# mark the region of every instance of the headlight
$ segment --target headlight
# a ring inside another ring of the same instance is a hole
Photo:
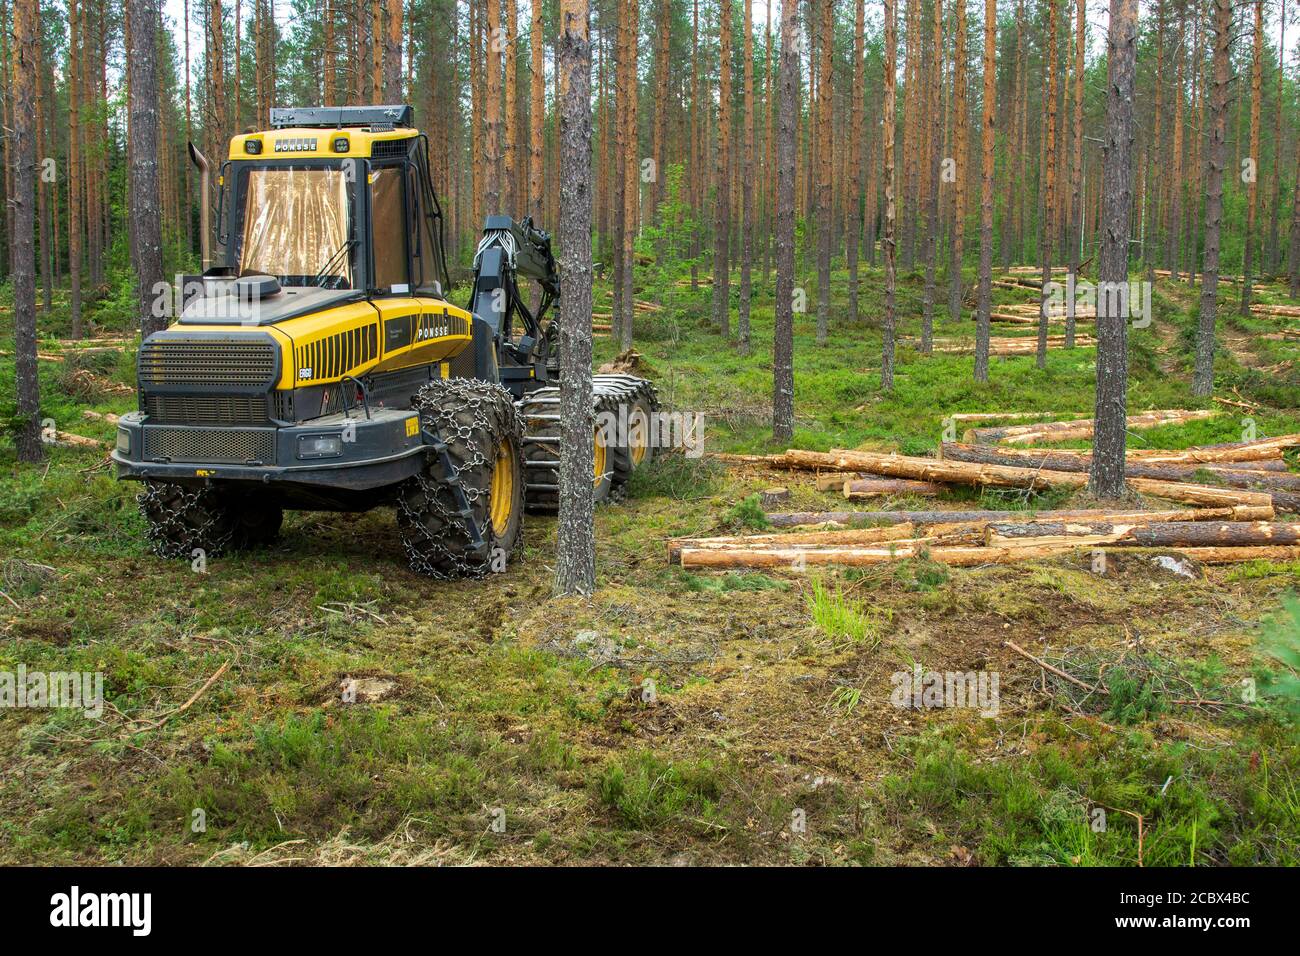
[[[350,140],[346,137],[336,137],[332,143],[333,151],[337,153],[347,153],[350,148]]]
[[[338,435],[306,435],[299,438],[298,447],[298,458],[305,459],[331,457],[338,457],[342,455],[342,437]]]
[[[249,139],[244,142],[245,153],[252,155],[256,155],[261,153],[262,149],[262,143],[260,139]]]
[[[116,441],[116,450],[125,455],[129,455],[131,447],[130,433],[127,429],[119,428],[117,432]]]

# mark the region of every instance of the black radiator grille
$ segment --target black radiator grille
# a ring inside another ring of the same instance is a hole
[[[178,462],[243,464],[253,462],[271,463],[275,457],[275,429],[214,429],[146,427],[144,431],[144,459]]]
[[[275,370],[275,345],[269,340],[221,341],[162,339],[147,341],[141,346],[138,363],[140,385],[182,385],[272,386]]]
[[[343,332],[306,344],[295,349],[296,380],[301,382],[335,379],[378,357],[377,326],[373,324]]]
[[[264,425],[268,422],[268,401],[266,395],[178,395],[153,393],[146,395],[144,409],[152,421],[159,423],[196,425]]]

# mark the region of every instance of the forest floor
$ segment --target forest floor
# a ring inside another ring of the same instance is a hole
[[[0,711],[0,863],[1049,864],[1300,864],[1300,749],[1285,705],[1183,706],[1172,698],[1239,699],[1245,681],[1266,676],[1265,643],[1300,639],[1279,608],[1300,582],[1300,563],[1209,567],[1190,581],[1136,558],[1113,561],[1105,577],[1089,573],[1087,554],[1011,566],[951,570],[922,559],[855,571],[695,574],[667,564],[664,539],[753,523],[752,494],[776,483],[792,488],[791,509],[843,508],[843,498],[786,475],[669,455],[636,474],[628,501],[598,511],[598,590],[590,601],[551,597],[554,519],[531,518],[511,569],[481,581],[435,582],[408,572],[390,510],[355,516],[293,512],[274,548],[209,561],[205,574],[148,552],[132,484],[118,483],[94,449],[54,448],[48,466],[18,467],[9,441],[0,451],[0,671],[102,671],[107,707],[97,719],[69,710]],[[879,392],[881,277],[864,268],[860,323],[846,321],[845,274],[836,273],[828,344],[815,345],[815,292],[796,322],[796,446],[934,451],[949,413],[961,411],[1091,412],[1095,350],[1051,351],[1045,372],[1029,357],[993,358],[988,385],[972,383],[970,355],[923,356],[902,345],[894,393]],[[1221,332],[1251,346],[1219,353],[1216,392],[1259,408],[1251,415],[1189,396],[1196,290],[1156,287],[1154,325],[1131,333],[1129,408],[1223,407],[1221,417],[1135,434],[1132,443],[1176,447],[1300,431],[1300,343],[1249,338],[1286,321],[1236,317],[1236,292],[1222,295]],[[724,345],[709,322],[708,287],[641,291],[663,311],[637,315],[636,346],[667,407],[704,414],[707,451],[770,452],[771,286],[760,281],[751,356]],[[115,428],[83,414],[133,409],[131,352],[40,364],[45,414],[65,430],[111,442]],[[1000,677],[999,713],[894,707],[892,683],[917,664],[927,671],[995,671]],[[953,491],[941,507],[1060,507],[1068,497]],[[1008,640],[1075,673],[1103,678],[1110,695],[1076,693],[1006,647]],[[923,280],[901,276],[901,334],[917,337]],[[67,326],[62,302],[41,319],[44,351]],[[973,323],[951,321],[940,307],[935,335],[973,338]],[[0,394],[13,395],[13,357],[0,354]],[[105,332],[128,331],[126,313],[103,307]],[[0,309],[0,340],[12,340],[12,309]],[[866,507],[926,507],[920,499],[895,499]],[[597,365],[615,354],[608,338],[597,340]],[[356,679],[359,699],[345,704],[339,689]],[[1286,301],[1281,287],[1263,286],[1259,299]],[[1028,301],[1032,294],[998,290],[998,301]]]

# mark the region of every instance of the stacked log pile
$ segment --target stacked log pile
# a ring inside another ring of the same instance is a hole
[[[1011,511],[925,511],[774,513],[767,518],[777,528],[804,528],[793,533],[669,541],[669,558],[687,567],[786,567],[822,564],[871,565],[924,554],[942,563],[964,566],[1048,557],[1081,548],[1173,548],[1204,563],[1300,559],[1300,525],[1275,521],[1279,514],[1300,513],[1300,475],[1288,472],[1282,451],[1300,445],[1300,433],[1272,438],[1177,450],[1149,449],[1131,451],[1126,466],[1128,486],[1135,493],[1191,506],[1180,510],[1115,512],[1093,510],[1032,513]],[[946,442],[937,458],[840,449],[822,452],[793,449],[773,456],[717,456],[727,460],[818,474],[818,487],[841,489],[846,498],[858,499],[900,494],[935,495],[950,486],[1081,490],[1087,487],[1091,452],[1071,450],[1045,450]],[[1018,413],[972,414],[963,421],[1012,420]],[[1202,418],[1206,413],[1151,413]],[[1090,421],[1054,423],[1078,428]],[[1039,427],[1007,425],[1001,431]]]

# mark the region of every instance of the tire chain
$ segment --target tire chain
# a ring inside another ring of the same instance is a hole
[[[170,482],[147,482],[145,491],[137,497],[139,507],[148,524],[146,535],[157,555],[167,558],[190,558],[195,548],[201,549],[207,557],[217,557],[233,546],[237,526],[227,518],[215,490],[209,487],[190,488]],[[200,519],[198,523],[187,521],[187,517]]]
[[[412,406],[419,414],[422,428],[435,431],[446,445],[456,467],[460,487],[478,523],[485,547],[475,550],[447,476],[441,474],[441,462],[430,454],[428,465],[410,479],[397,501],[397,519],[411,570],[437,579],[480,578],[490,572],[493,560],[488,502],[497,443],[510,436],[520,448],[524,430],[509,393],[498,384],[466,379],[447,379],[426,385],[413,399]]]

